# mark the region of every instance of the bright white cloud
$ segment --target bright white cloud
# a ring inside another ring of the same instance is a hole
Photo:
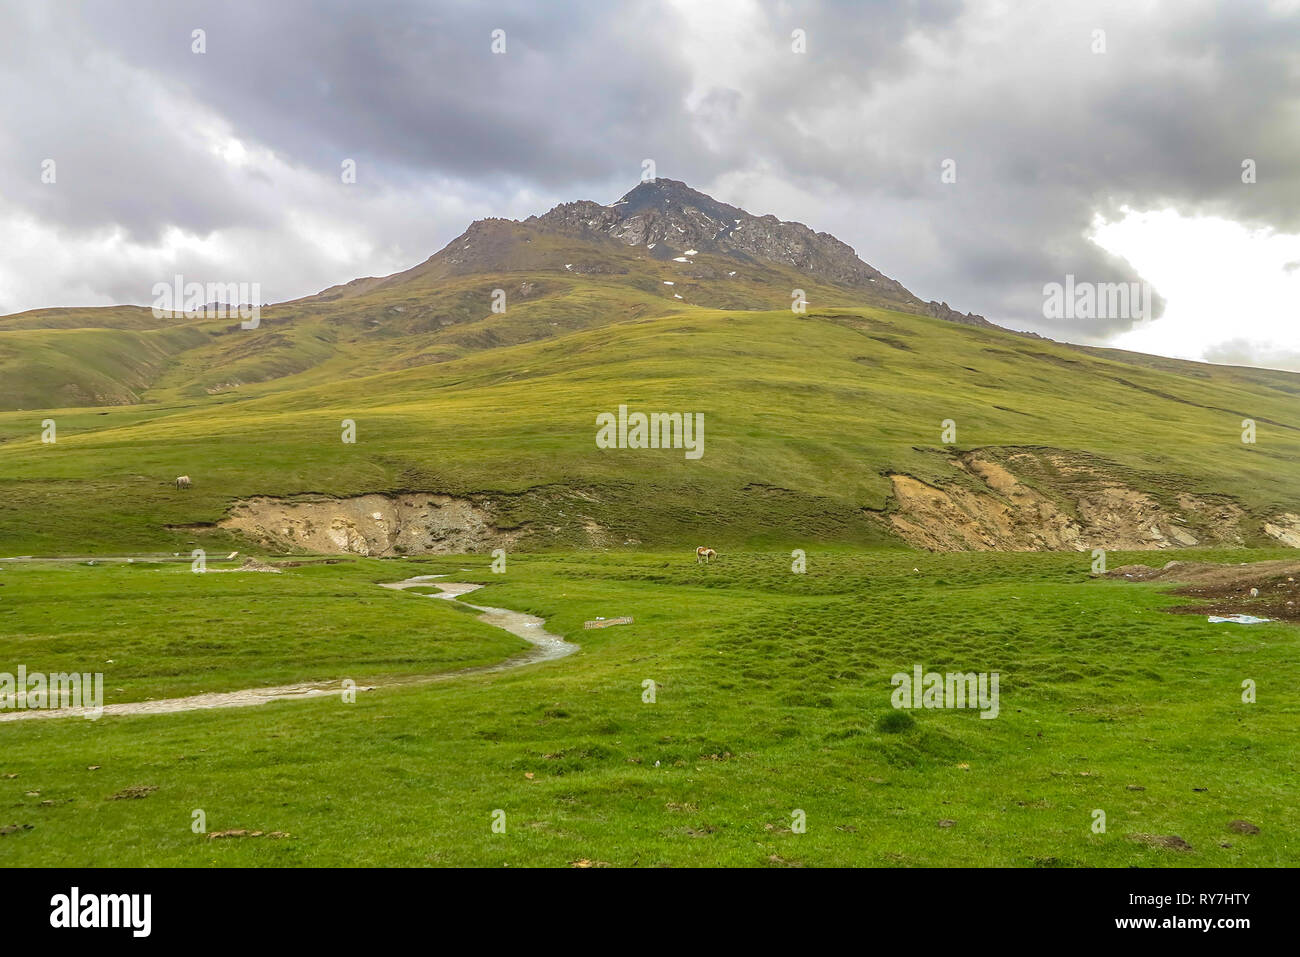
[[[1165,314],[1106,340],[1106,344],[1131,350],[1197,360],[1238,361],[1254,355],[1262,363],[1300,371],[1300,235],[1250,228],[1229,220],[1209,216],[1189,217],[1171,209],[1147,211],[1125,210],[1121,217],[1108,222],[1098,217],[1091,234],[1092,240],[1112,254],[1126,258],[1166,301]]]

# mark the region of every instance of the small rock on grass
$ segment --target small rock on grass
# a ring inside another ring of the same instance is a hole
[[[136,785],[128,787],[110,797],[110,800],[137,799],[144,798],[158,789],[157,786]]]
[[[1192,846],[1179,836],[1173,835],[1130,834],[1128,838],[1148,846],[1180,851],[1193,851]]]

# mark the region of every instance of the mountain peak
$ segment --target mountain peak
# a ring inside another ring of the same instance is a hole
[[[638,261],[671,262],[684,279],[708,284],[695,301],[733,309],[773,308],[772,293],[778,289],[783,303],[795,288],[826,283],[847,289],[846,300],[971,325],[997,328],[979,315],[958,312],[943,302],[921,300],[899,283],[857,257],[854,249],[830,234],[770,215],[758,216],[714,198],[678,180],[660,178],[639,183],[608,206],[587,199],[564,203],[521,221],[498,218],[481,219],[420,266],[382,279],[368,279],[325,290],[316,296],[331,299],[410,281],[506,271],[561,270],[569,274],[640,276]],[[766,295],[755,296],[755,282],[770,289]],[[665,289],[676,286],[676,280],[661,283]]]
[[[772,215],[757,216],[743,209],[718,200],[677,180],[661,178],[641,182],[609,206],[583,200],[559,205],[541,216],[530,217],[523,223],[588,239],[601,238],[648,249],[654,258],[671,259],[693,254],[723,255],[751,265],[782,266],[816,279],[869,292],[887,306],[969,324],[990,325],[982,317],[957,312],[941,302],[923,302],[894,280],[858,258],[854,249],[829,233],[816,232],[800,222],[783,221]]]
[[[646,180],[639,183],[609,207],[613,208],[628,207],[624,213],[653,206],[680,204],[686,204],[698,207],[716,207],[720,212],[729,211],[744,213],[744,211],[720,202],[680,181],[662,178]]]

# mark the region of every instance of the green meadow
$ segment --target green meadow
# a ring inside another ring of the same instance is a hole
[[[192,574],[187,563],[0,563],[0,669],[104,671],[107,704],[287,682],[349,678],[382,686],[348,703],[337,697],[155,716],[41,719],[0,723],[0,823],[0,864],[33,866],[456,865],[1030,866],[1293,866],[1300,862],[1294,732],[1300,712],[1300,631],[1288,624],[1227,625],[1165,610],[1189,602],[1153,586],[1090,577],[1087,554],[951,553],[807,546],[806,573],[792,572],[791,546],[722,553],[716,565],[698,566],[689,551],[518,554],[496,575],[484,555],[300,565],[275,574]],[[523,645],[455,603],[377,587],[423,573],[486,584],[465,600],[544,616],[548,629],[582,645],[574,656],[502,673],[383,688],[384,680],[443,672],[511,655]],[[986,721],[977,710],[895,710],[890,676],[918,665],[937,672],[999,672],[999,716]],[[1234,562],[1287,556],[1287,549],[1111,554],[1110,564],[1183,558]],[[200,810],[205,831],[263,831],[265,836],[212,839],[192,828]],[[584,620],[625,615],[633,624],[586,631]],[[1256,703],[1242,702],[1244,680],[1257,682]],[[1236,833],[1231,822],[1250,821],[1259,833]]]

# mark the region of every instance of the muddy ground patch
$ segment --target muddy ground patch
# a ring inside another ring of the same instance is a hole
[[[1185,562],[1170,562],[1159,569],[1137,564],[1113,569],[1107,576],[1137,582],[1165,582],[1180,585],[1171,593],[1201,599],[1200,603],[1172,608],[1169,612],[1204,615],[1246,615],[1300,623],[1300,560],[1287,559],[1235,565]]]

